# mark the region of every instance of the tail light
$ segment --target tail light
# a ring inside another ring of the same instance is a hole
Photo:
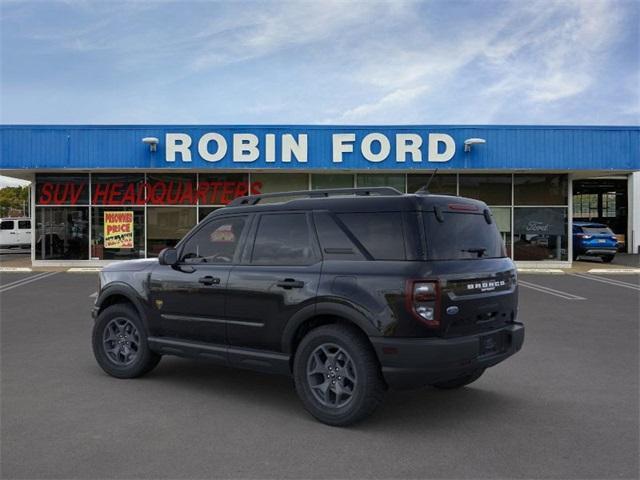
[[[581,234],[577,234],[578,238],[584,239],[588,239],[592,238],[592,235]]]
[[[435,328],[440,326],[440,290],[438,282],[428,281],[409,281],[407,284],[407,290],[406,297],[408,310],[421,322],[431,328]]]

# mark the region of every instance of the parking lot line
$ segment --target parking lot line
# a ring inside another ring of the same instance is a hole
[[[570,274],[573,276],[595,281],[615,286],[632,289],[633,290],[640,291],[640,286],[629,283],[607,278],[598,277],[594,275],[578,274]]]
[[[33,275],[7,284],[0,287],[0,293],[2,293],[15,288],[49,277],[54,275],[59,272],[44,272],[39,274]]]
[[[572,293],[565,292],[541,285],[519,280],[519,285],[539,292],[544,293],[568,300],[586,300],[586,298],[571,294]]]

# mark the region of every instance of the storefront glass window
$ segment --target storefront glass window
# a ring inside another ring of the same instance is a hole
[[[148,204],[153,205],[196,205],[198,198],[198,194],[195,174],[149,174],[147,177],[147,192]]]
[[[308,190],[309,186],[308,174],[265,173],[257,173],[251,175],[252,185],[255,183],[260,185],[259,186],[261,193],[274,193],[290,191]]]
[[[91,259],[101,260],[106,259],[123,259],[144,258],[145,253],[144,234],[144,208],[109,208],[97,207],[92,209],[92,220]]]
[[[89,205],[89,174],[78,174],[42,175],[38,174],[36,177],[36,203],[40,205]]]
[[[200,222],[204,220],[209,214],[221,207],[199,207],[198,221]]]
[[[89,252],[89,207],[44,207],[37,209],[36,230],[36,252],[35,259],[40,260],[87,260]]]
[[[156,257],[164,247],[174,247],[177,243],[196,223],[196,208],[176,207],[147,207],[147,253],[148,257]]]
[[[251,189],[248,180],[248,174],[244,173],[222,173],[218,174],[200,174],[198,180],[197,195],[200,205],[226,205],[235,198],[247,195],[260,193],[260,189],[258,185],[253,184]]]
[[[311,181],[312,189],[322,189],[345,188],[353,188],[354,184],[354,175],[348,174],[311,174]]]
[[[511,208],[507,207],[491,207],[490,209],[494,220],[499,231],[506,248],[508,257],[512,255],[511,248]]]
[[[553,174],[533,174],[522,175],[516,174],[514,177],[514,197],[515,205],[567,205],[568,201],[568,179],[567,175]]]
[[[93,174],[91,177],[91,205],[144,205],[145,201],[145,191],[144,174],[121,173],[123,174]]]
[[[474,198],[483,201],[489,205],[511,205],[511,175],[481,174],[477,174],[469,175],[463,174],[459,176],[460,186],[460,195],[464,197]]]
[[[567,260],[567,208],[549,208],[522,207],[514,209],[514,260]]]
[[[307,191],[309,188],[309,176],[305,174],[267,173],[262,174],[251,174],[252,185],[259,189],[261,193],[275,193],[291,191]],[[272,199],[265,199],[260,203],[271,203],[288,201],[295,197],[279,197]]]
[[[387,186],[395,188],[401,192],[405,193],[405,175],[401,174],[357,174],[357,187],[382,187]]]
[[[457,195],[457,176],[449,174],[436,174],[431,180],[428,190],[432,194]],[[432,175],[430,174],[409,174],[407,178],[407,193],[414,193],[425,186],[429,181]]]

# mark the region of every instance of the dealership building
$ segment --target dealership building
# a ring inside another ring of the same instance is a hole
[[[640,253],[640,127],[542,126],[216,126],[155,125],[95,126],[42,126],[0,125],[0,174],[31,181],[32,261],[33,265],[100,265],[114,260],[155,257],[163,247],[172,246],[200,220],[237,197],[249,194],[316,189],[389,186],[411,194],[429,182],[429,192],[477,198],[489,205],[511,258],[526,266],[569,266],[574,255],[571,238],[573,221],[591,221],[608,224],[620,240],[622,251]],[[109,219],[132,219],[130,243],[105,243]]]

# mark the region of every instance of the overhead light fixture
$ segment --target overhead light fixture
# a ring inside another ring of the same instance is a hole
[[[482,138],[469,138],[464,141],[464,152],[470,152],[473,144],[474,145],[481,144],[485,144],[486,140]]]
[[[157,150],[157,146],[159,142],[159,139],[155,137],[146,137],[142,139],[142,142],[148,145],[149,145],[150,152],[154,152]]]

